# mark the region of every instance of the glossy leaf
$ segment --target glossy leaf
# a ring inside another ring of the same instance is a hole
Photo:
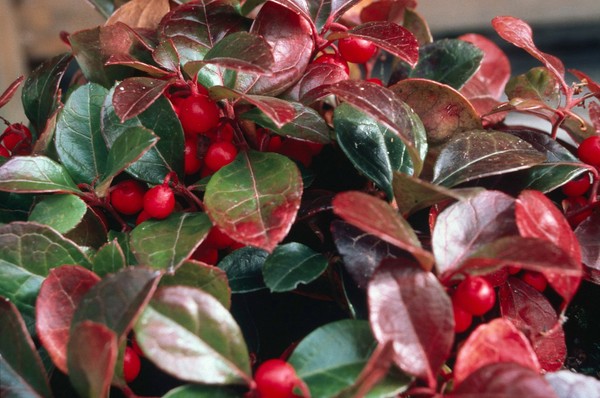
[[[231,291],[226,273],[222,270],[216,267],[196,261],[188,260],[179,267],[174,274],[167,274],[162,277],[159,286],[188,286],[200,289],[216,298],[225,308],[229,309],[231,305]]]
[[[294,101],[301,101],[303,104],[308,105],[320,98],[321,95],[327,95],[324,88],[337,82],[348,79],[348,76],[344,69],[336,65],[324,63],[310,63],[301,78],[297,81],[295,85],[282,94],[282,98],[289,98]]]
[[[22,94],[22,101],[25,114],[32,123],[38,132],[42,131],[51,115],[58,109],[60,102],[59,85],[73,57],[68,52],[54,57],[40,64],[28,77],[23,85]]]
[[[50,151],[54,151],[54,138],[58,116],[62,110],[64,105],[60,104],[57,108],[55,112],[49,117],[45,126],[43,130],[39,132],[36,140],[31,151],[31,156],[38,156],[46,154]]]
[[[509,320],[523,333],[528,337],[540,363],[541,368],[546,371],[556,371],[562,367],[567,353],[564,331],[559,321],[558,315],[546,297],[528,284],[517,278],[509,278],[506,283],[500,286],[498,294],[501,312],[503,317]]]
[[[87,205],[86,211],[81,221],[72,229],[64,235],[65,238],[70,239],[78,245],[86,249],[90,252],[100,247],[106,243],[106,239],[107,227],[104,223],[105,221],[99,213],[99,209],[91,207]]]
[[[125,256],[126,264],[131,265],[137,265],[138,263],[134,255],[131,250],[130,239],[130,233],[124,232],[118,232],[114,230],[109,230],[107,236],[109,242],[116,239],[118,243],[123,250]]]
[[[135,28],[156,29],[163,16],[169,11],[169,0],[132,0],[123,4],[107,19],[106,26],[117,22],[121,22]]]
[[[137,341],[145,353],[161,370],[182,380],[206,384],[240,384],[245,385],[251,383],[251,371],[247,349],[240,330],[232,316],[213,296],[200,290],[188,287],[164,287],[157,291],[149,305],[142,314],[135,327]]]
[[[432,248],[435,256],[437,271],[442,275],[457,267],[471,253],[486,244],[493,242],[497,239],[506,236],[518,235],[518,231],[514,217],[515,202],[513,198],[498,191],[484,191],[477,195],[456,203],[448,207],[438,216],[432,236]]]
[[[580,224],[575,230],[575,234],[581,247],[582,260],[585,265],[595,270],[600,271],[600,239],[597,238],[600,236],[600,213],[596,212]]]
[[[83,297],[100,279],[96,274],[80,266],[72,265],[65,265],[50,270],[48,277],[42,283],[36,303],[36,331],[41,343],[58,369],[64,373],[68,373],[67,364],[67,345],[69,337],[71,322],[77,306]]]
[[[176,269],[187,259],[206,237],[211,226],[210,219],[203,213],[176,213],[164,220],[149,220],[137,226],[131,233],[131,248],[139,263],[155,268],[172,271]]]
[[[546,380],[551,386],[558,398],[585,398],[589,397],[600,396],[600,381],[593,377],[582,374],[575,373],[569,370],[563,370],[551,373],[548,373],[544,376]]]
[[[448,187],[454,186],[474,179],[507,173],[528,168],[541,163],[545,160],[545,156],[534,148],[528,143],[509,134],[497,131],[473,130],[453,137],[441,151],[434,168],[434,183]]]
[[[28,217],[35,198],[34,194],[21,194],[5,192],[0,191],[0,224],[7,224],[14,221],[26,221]]]
[[[45,197],[33,207],[29,217],[29,221],[47,225],[53,228],[60,233],[64,234],[75,228],[82,220],[88,209],[86,204],[82,199],[75,195],[66,194],[64,195],[54,195]]]
[[[260,36],[243,31],[233,33],[226,36],[214,45],[204,56],[203,62],[208,63],[213,63],[231,69],[248,72],[263,73],[269,74],[274,61],[274,57],[270,45]]]
[[[288,361],[294,368],[297,374],[308,386],[313,397],[330,397],[335,396],[347,388],[352,386],[367,363],[375,348],[376,344],[367,321],[361,320],[343,320],[327,324],[313,331],[298,344]],[[395,395],[405,390],[410,379],[405,376],[396,379],[389,377],[369,392],[365,397],[383,397]]]
[[[240,398],[240,394],[238,391],[227,389],[221,386],[216,386],[193,384],[190,384],[181,386],[169,391],[163,398]]]
[[[327,259],[319,253],[302,244],[293,242],[283,245],[277,246],[265,261],[262,270],[265,284],[269,288],[271,292],[282,292],[294,290],[300,284],[307,284],[314,280],[324,272],[328,265]]]
[[[404,10],[404,15],[403,26],[407,29],[414,35],[420,47],[433,42],[433,38],[429,27],[424,17],[413,9],[408,8]],[[389,2],[393,4],[398,2]]]
[[[116,114],[122,122],[137,116],[151,106],[163,93],[167,88],[170,80],[158,79],[150,77],[133,77],[124,80],[117,85],[112,100],[114,110]]]
[[[224,232],[236,241],[261,248],[270,252],[286,236],[294,221],[299,207],[302,190],[302,180],[298,169],[294,163],[286,157],[278,154],[249,151],[241,151],[232,163],[222,168],[214,174],[207,185],[204,200],[207,212],[214,223]]]
[[[344,266],[351,276],[359,288],[366,288],[368,283],[376,269],[384,259],[405,257],[406,255],[402,250],[375,236],[364,232],[360,229],[352,225],[336,219],[331,225],[331,229],[338,252],[342,255]]]
[[[473,373],[487,365],[505,362],[512,362],[539,372],[541,369],[536,355],[525,336],[509,321],[502,318],[497,318],[475,329],[461,347],[458,353],[454,370],[454,383],[457,388]]]
[[[551,74],[547,68],[543,67],[536,67],[523,74],[511,78],[506,87],[506,94],[509,99],[517,98],[526,99],[533,99],[547,102],[553,106],[557,106],[560,99],[559,88],[559,83],[555,76]]]
[[[394,361],[403,371],[423,379],[431,386],[436,385],[436,376],[439,369],[449,357],[454,338],[454,320],[451,301],[444,288],[433,274],[417,267],[410,261],[395,259],[385,261],[376,272],[368,288],[369,312],[370,323],[375,337],[380,344],[392,342],[395,354]]]
[[[330,143],[330,128],[320,114],[311,108],[295,102],[289,103],[295,108],[295,115],[293,120],[279,127],[273,120],[259,108],[256,108],[244,113],[241,118],[253,121],[259,125],[281,135],[324,144]]]
[[[423,249],[414,231],[408,222],[393,208],[386,202],[362,192],[352,191],[338,194],[333,201],[333,209],[335,214],[356,227],[408,252],[414,256],[424,269],[429,270],[433,264],[433,257],[431,253]]]
[[[15,305],[8,299],[0,296],[0,334],[2,338],[0,342],[0,382],[2,395],[8,397],[51,397],[52,395],[49,383],[41,360],[36,350],[35,344],[29,335],[26,326]]]
[[[264,250],[247,246],[234,251],[222,259],[218,264],[219,268],[225,271],[232,293],[248,293],[266,288],[263,278],[262,269],[265,261],[269,253]]]
[[[393,197],[392,181],[394,172],[400,172],[408,174],[413,174],[414,170],[407,146],[399,139],[395,133],[366,114],[347,104],[341,104],[334,110],[334,125],[337,142],[348,158],[359,171],[366,176],[385,192],[389,200]],[[419,146],[424,149],[419,155],[421,159],[425,157],[427,147],[424,128],[420,120],[407,105],[402,104],[406,119],[406,124],[417,141],[423,144]]]
[[[34,157],[26,156],[14,157],[0,167],[0,191],[27,193],[59,192],[76,193],[80,192],[76,184],[63,166],[47,157],[41,156]]]
[[[121,340],[130,329],[141,311],[152,295],[158,282],[159,275],[156,271],[139,266],[126,268],[106,276],[86,293],[81,300],[74,314],[71,329],[71,333],[81,324],[89,321],[106,326]]]
[[[109,274],[114,273],[127,266],[127,264],[123,250],[115,238],[104,245],[97,251],[92,260],[92,270],[101,277],[103,277]]]
[[[0,295],[10,299],[19,309],[28,322],[33,318],[35,302],[41,284],[51,269],[58,267],[64,264],[77,264],[87,267],[91,266],[84,252],[71,241],[66,239],[54,230],[46,226],[31,223],[15,222],[0,227],[0,246],[2,250],[0,254]]]
[[[82,396],[93,398],[100,398],[109,395],[110,383],[117,360],[118,349],[116,333],[103,324],[90,321],[85,321],[76,325],[72,330],[68,345],[68,367],[71,383],[77,392]]]
[[[4,107],[13,97],[16,93],[18,89],[23,82],[25,78],[24,76],[20,76],[7,87],[1,95],[0,93],[0,108]]]
[[[539,373],[533,370],[514,363],[498,363],[496,364],[491,364],[481,368],[471,375],[457,388],[452,393],[447,395],[448,398],[470,398],[475,396],[482,398],[504,398],[517,397],[540,398],[558,398],[549,384]]]
[[[109,147],[113,146],[117,139],[129,129],[133,127],[144,127],[151,131],[159,137],[158,143],[127,169],[130,174],[139,179],[155,184],[162,183],[164,176],[173,170],[182,176],[183,168],[184,135],[180,122],[171,105],[167,99],[161,98],[155,102],[145,111],[136,117],[128,120],[124,123],[120,122],[112,104],[114,89],[109,92],[103,107],[102,120],[102,133]]]

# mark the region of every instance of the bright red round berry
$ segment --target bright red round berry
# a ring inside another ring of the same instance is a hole
[[[126,382],[129,383],[135,380],[138,376],[140,372],[141,368],[141,363],[140,359],[138,355],[133,348],[127,346],[125,349],[124,358],[123,371],[124,377]]]
[[[320,56],[313,61],[313,63],[323,63],[335,65],[343,69],[348,76],[350,72],[349,67],[345,59],[340,56],[336,54],[331,53],[327,53]]]
[[[544,275],[538,272],[532,271],[526,271],[522,274],[521,278],[524,282],[536,289],[537,291],[542,292],[546,289],[547,285],[547,281]]]
[[[2,157],[9,158],[11,155],[9,151],[4,146],[0,144],[0,157]]]
[[[135,180],[125,180],[116,184],[112,189],[110,193],[110,201],[112,206],[121,214],[130,215],[136,214],[143,209],[143,199],[146,192],[146,187],[141,183]]]
[[[600,135],[595,135],[597,136],[592,136],[585,139],[580,143],[577,152],[579,159],[588,164],[596,167],[600,167]]]
[[[584,195],[587,192],[591,185],[591,179],[589,174],[585,173],[584,175],[568,182],[562,186],[562,191],[566,196],[573,197]]]
[[[220,110],[216,103],[206,95],[199,93],[194,93],[186,97],[173,97],[172,101],[179,119],[182,125],[184,132],[188,135],[205,133],[210,130],[218,126],[220,117]]]
[[[235,241],[225,233],[221,231],[217,226],[213,226],[210,230],[204,242],[218,249],[225,249],[231,246]]]
[[[204,161],[207,167],[211,170],[216,171],[233,161],[237,155],[238,151],[234,144],[230,142],[226,141],[220,141],[214,143],[209,146],[205,157]]]
[[[381,79],[377,78],[370,78],[365,80],[368,82],[370,82],[376,84],[380,86],[383,86],[383,83]]]
[[[270,359],[261,364],[256,371],[254,378],[259,397],[262,398],[290,398],[294,397],[293,391],[300,381],[293,367],[288,363],[280,359]]]
[[[455,325],[455,333],[461,333],[467,330],[471,326],[472,322],[472,315],[468,312],[458,305],[453,301],[452,303],[454,315]]]
[[[492,286],[485,278],[478,276],[467,276],[468,277],[458,285],[453,298],[457,304],[465,310],[473,315],[483,315],[493,308],[496,300],[495,292]]]
[[[202,168],[203,162],[202,160],[198,158],[198,141],[197,136],[187,136],[185,140],[184,155],[184,173],[187,175],[195,174]]]
[[[204,241],[193,253],[191,256],[192,259],[208,264],[213,265],[217,265],[219,253],[217,248]]]
[[[163,219],[169,216],[173,212],[175,205],[175,201],[174,194],[171,188],[166,185],[157,185],[147,191],[145,195],[144,194],[143,205],[144,211],[151,217],[158,219]]]
[[[370,41],[354,37],[346,37],[338,41],[338,48],[342,57],[347,61],[361,64],[366,62],[373,57],[377,50],[377,46]]]
[[[26,126],[21,123],[13,123],[6,128],[2,134],[2,138],[1,142],[6,149],[14,154],[21,155],[28,154],[31,150],[32,138],[31,131]]]

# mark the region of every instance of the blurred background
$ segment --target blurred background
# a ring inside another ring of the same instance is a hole
[[[505,44],[490,28],[490,20],[496,15],[512,15],[528,21],[534,27],[534,39],[540,50],[560,57],[567,67],[580,69],[600,81],[600,0],[462,0],[458,1],[420,0],[417,8],[431,27],[434,38],[452,37],[463,33],[472,32],[482,33],[497,41],[510,57],[514,73],[521,73],[539,64],[523,51]],[[0,91],[4,90],[14,79],[30,70],[43,60],[67,50],[66,45],[58,38],[61,31],[72,32],[102,24],[104,19],[84,0],[0,0]],[[8,118],[12,121],[24,121],[19,101],[14,100],[0,111],[0,115]]]

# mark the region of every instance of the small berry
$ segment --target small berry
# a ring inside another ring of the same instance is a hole
[[[141,368],[141,362],[139,357],[132,347],[126,346],[124,356],[123,371],[124,377],[126,382],[129,383],[135,380],[138,376],[140,372]]]
[[[255,374],[254,378],[259,398],[290,398],[294,397],[293,389],[301,383],[293,367],[288,363],[280,359],[271,359],[262,363],[258,368]]]
[[[594,135],[596,136],[591,136],[583,140],[579,145],[577,152],[579,159],[588,164],[596,167],[600,167],[600,135]]]
[[[381,79],[377,78],[370,78],[365,80],[368,82],[370,82],[376,84],[380,86],[383,86],[383,83]]]
[[[278,152],[282,146],[283,142],[281,137],[277,135],[274,135],[270,137],[266,150],[269,152]]]
[[[496,300],[495,292],[492,286],[485,278],[478,276],[469,276],[458,285],[458,286],[453,297],[457,304],[465,310],[473,315],[483,315],[493,308]]]
[[[523,281],[537,290],[537,291],[542,292],[546,289],[547,285],[547,281],[544,275],[538,272],[532,271],[525,271],[521,277]]]
[[[186,97],[173,97],[172,101],[179,119],[182,125],[184,132],[188,135],[205,133],[218,126],[220,117],[220,110],[216,103],[206,95],[199,93],[193,93]]]
[[[146,192],[144,196],[143,205],[144,211],[150,216],[157,219],[163,219],[169,216],[173,212],[175,205],[175,201],[174,194],[171,188],[164,184],[155,186]]]
[[[9,151],[2,145],[0,145],[0,157],[2,157],[9,158],[11,155]]]
[[[517,274],[521,271],[521,267],[517,266],[507,266],[507,271],[509,275],[513,275]]]
[[[28,154],[31,150],[32,138],[31,131],[24,125],[20,123],[13,123],[6,128],[2,134],[2,139],[1,141],[4,147],[13,154],[22,155]]]
[[[458,305],[453,301],[452,305],[454,314],[455,326],[455,333],[461,333],[467,330],[471,326],[472,322],[472,315],[466,311]]]
[[[576,197],[569,197],[565,199],[562,203],[568,220],[572,228],[576,227],[593,213],[593,209],[589,208],[582,210],[581,209],[589,204],[587,199],[581,195]]]
[[[313,63],[323,63],[335,65],[343,69],[348,76],[350,72],[349,67],[345,59],[340,56],[336,54],[331,53],[327,53],[320,56],[313,61]]]
[[[147,220],[152,218],[146,211],[142,210],[138,215],[136,219],[136,225],[138,225],[142,223]]]
[[[195,174],[202,168],[203,162],[198,156],[198,141],[197,136],[187,136],[185,140],[184,155],[184,173],[187,175]]]
[[[377,51],[377,46],[370,41],[354,37],[346,37],[338,41],[338,48],[342,57],[349,62],[362,64],[366,62],[373,57],[373,56]]]
[[[585,173],[584,175],[568,182],[562,186],[562,192],[567,196],[571,197],[582,196],[587,192],[591,185],[591,179],[589,174]]]
[[[234,144],[230,142],[226,141],[219,141],[221,142],[216,142],[210,145],[205,156],[204,162],[209,169],[216,171],[233,161],[237,155],[238,151]]]
[[[130,215],[136,214],[143,209],[143,200],[146,189],[143,184],[135,180],[124,180],[115,185],[110,192],[110,201],[112,206],[121,214]]]
[[[193,253],[191,256],[192,259],[211,265],[217,264],[219,254],[217,248],[216,248],[205,242],[203,242]]]
[[[206,243],[218,249],[225,249],[231,246],[235,241],[225,233],[221,231],[217,226],[213,226],[210,230],[205,240]]]

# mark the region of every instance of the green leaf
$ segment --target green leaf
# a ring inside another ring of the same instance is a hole
[[[31,194],[20,194],[0,191],[0,224],[16,221],[26,221],[29,215],[30,210],[34,203],[35,195]]]
[[[48,120],[58,107],[60,102],[59,87],[60,82],[73,57],[70,53],[65,53],[54,57],[42,63],[32,72],[24,83],[22,91],[22,97],[23,109],[26,115],[35,127],[38,133],[42,132]]]
[[[116,139],[108,153],[106,161],[106,169],[103,175],[103,179],[98,185],[96,189],[97,194],[102,197],[106,195],[113,178],[126,168],[139,159],[153,147],[155,146],[158,140],[157,136],[151,131],[143,127],[133,127],[126,130]]]
[[[198,383],[226,385],[233,384],[249,385],[252,381],[250,363],[247,348],[240,329],[230,313],[211,295],[195,288],[179,286],[160,288],[142,314],[135,326],[136,337],[140,346],[150,360],[163,371],[182,380]]]
[[[199,262],[190,260],[185,262],[178,268],[174,274],[167,274],[163,276],[159,285],[160,287],[165,286],[175,286],[179,285],[192,287],[200,289],[216,298],[225,308],[229,309],[231,305],[231,291],[228,284],[227,276],[224,271],[216,267]]]
[[[55,134],[55,144],[58,155],[63,165],[77,183],[91,184],[102,175],[105,169],[106,158],[108,151],[101,133],[101,108],[108,91],[102,86],[92,83],[88,83],[72,92],[59,115],[57,122]]]
[[[5,191],[11,191],[23,193],[63,192],[80,193],[79,189],[63,166],[48,158],[43,156],[31,157],[33,156],[21,156],[14,157],[0,167],[0,190]]]
[[[289,102],[295,109],[296,114],[293,120],[280,128],[273,122],[274,121],[258,108],[253,109],[243,114],[241,118],[253,121],[261,126],[271,130],[281,135],[326,144],[330,142],[330,130],[324,119],[315,110],[300,103],[294,102]]]
[[[187,259],[206,237],[212,225],[205,213],[176,213],[164,220],[149,220],[137,226],[131,233],[131,248],[139,263],[147,265],[157,269],[174,270],[178,267]]]
[[[421,47],[419,53],[419,61],[415,67],[410,73],[410,77],[417,78],[425,78],[449,85],[456,89],[460,89],[478,69],[484,54],[479,48],[472,44],[458,39],[443,39]]]
[[[62,237],[59,233],[47,226],[31,223],[15,222],[0,227],[0,285],[0,295],[10,299],[19,309],[28,322],[34,318],[35,301],[41,284],[51,269],[66,264],[78,264],[90,269],[91,264],[81,249],[72,242]]]
[[[238,242],[258,247],[271,252],[277,244],[284,239],[294,221],[299,208],[302,191],[302,182],[300,173],[296,165],[288,158],[279,154],[250,151],[241,151],[233,162],[216,172],[207,185],[204,199],[207,212],[215,224],[225,233]]]
[[[130,174],[137,178],[153,184],[159,184],[169,172],[174,171],[183,178],[183,166],[184,134],[180,123],[169,101],[163,97],[154,102],[149,108],[136,117],[122,123],[115,112],[112,102],[114,91],[114,87],[107,96],[103,106],[102,121],[102,133],[109,147],[113,146],[118,138],[132,127],[144,127],[150,130],[159,137],[158,143],[127,169]]]
[[[232,293],[248,293],[266,288],[263,278],[262,269],[265,261],[269,253],[264,250],[248,246],[234,251],[221,260],[218,264],[218,267],[226,272],[227,277]]]
[[[87,205],[82,199],[75,195],[68,194],[62,195],[53,195],[46,197],[38,203],[33,208],[29,217],[29,221],[47,225],[64,234],[70,231],[78,225],[82,220],[87,211]]]
[[[545,155],[538,151],[525,141],[509,134],[497,131],[476,130],[464,133],[453,138],[442,150],[434,167],[434,179],[433,183],[449,187],[478,178],[502,174],[531,167],[544,161]]]
[[[305,337],[295,349],[288,361],[295,369],[298,375],[308,386],[313,397],[333,397],[354,384],[377,344],[372,334],[368,321],[360,320],[342,320],[320,327]],[[411,380],[408,376],[394,377],[389,376],[376,385],[366,396],[371,397],[393,397],[406,390]]]
[[[116,238],[100,248],[94,256],[92,260],[92,269],[98,276],[103,277],[108,274],[116,272],[123,268],[127,265],[123,251]]]
[[[276,247],[274,251],[267,258],[263,267],[263,274],[265,283],[272,292],[282,292],[294,290],[301,283],[307,284],[314,280],[325,271],[328,265],[327,259],[319,253],[314,251],[308,247],[299,243],[292,242],[287,244]]]
[[[2,396],[11,397],[51,397],[52,395],[42,362],[36,350],[35,345],[28,332],[24,322],[17,309],[7,298],[0,297],[0,336],[3,336],[0,340],[0,389]]]
[[[131,250],[130,241],[130,237],[129,233],[110,230],[107,237],[109,241],[116,239],[122,249],[125,256],[126,264],[129,265],[134,265],[138,264],[137,260],[135,256]]]
[[[168,392],[163,398],[240,398],[244,396],[242,393],[227,389],[222,387],[203,385],[197,385],[191,384],[178,387]]]
[[[410,175],[414,172],[411,159],[406,146],[397,136],[397,134],[364,113],[347,104],[341,104],[334,111],[334,125],[336,133],[337,142],[353,165],[383,190],[389,199],[393,198],[392,181],[394,172],[402,172]],[[421,142],[426,142],[424,128],[418,117],[412,112],[407,112],[407,117],[412,118],[413,135],[419,138]],[[420,147],[426,148],[426,144]],[[421,156],[425,158],[425,152]]]
[[[215,44],[204,56],[204,62],[214,63],[224,67],[244,71],[262,73],[269,72],[274,62],[273,54],[269,44],[263,37],[247,32],[242,31],[229,34]]]
[[[540,100],[553,105],[557,106],[560,99],[560,92],[559,88],[560,84],[556,76],[544,67],[536,67],[523,74],[512,77],[508,82],[505,88],[505,92],[509,100],[515,98]]]

